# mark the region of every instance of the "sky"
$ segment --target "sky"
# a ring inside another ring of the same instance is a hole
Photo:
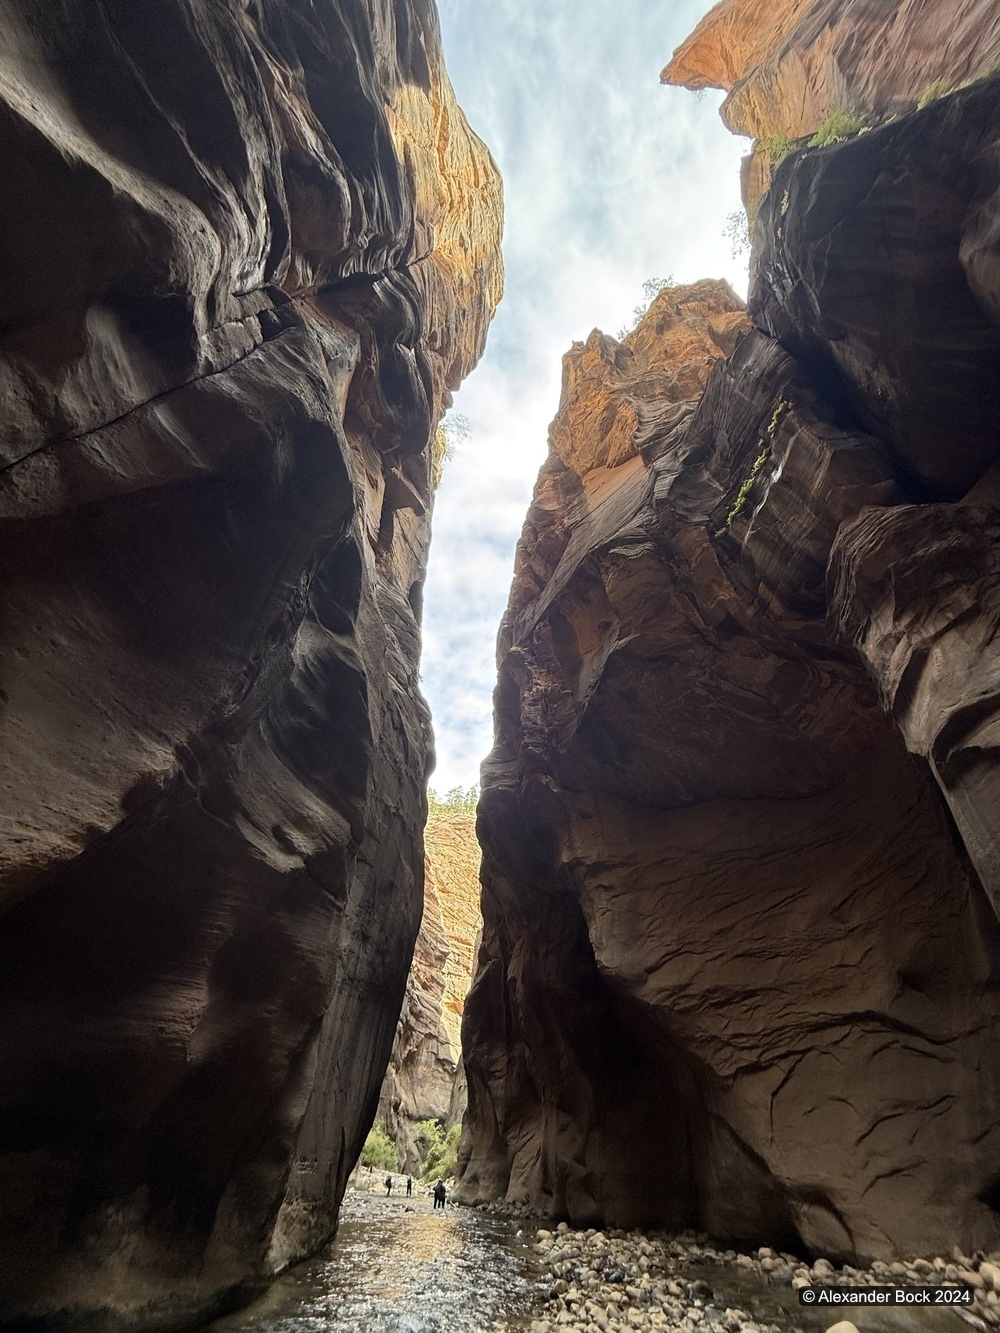
[[[508,596],[516,544],[546,447],[547,428],[558,407],[562,354],[596,327],[614,335],[630,325],[646,279],[672,277],[679,282],[721,276],[746,295],[746,258],[734,258],[724,232],[727,216],[739,207],[739,163],[749,144],[728,133],[717,115],[722,93],[698,93],[659,85],[659,71],[710,6],[709,0],[490,0],[438,0],[447,69],[467,118],[492,151],[504,180],[506,293],[493,323],[484,358],[457,394],[450,417],[461,416],[467,435],[453,434],[455,454],[446,465],[436,500],[424,608],[423,688],[433,711],[438,765],[429,782],[438,793],[479,783],[479,766],[491,747],[496,634]]]

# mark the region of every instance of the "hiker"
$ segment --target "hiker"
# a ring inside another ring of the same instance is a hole
[[[433,1191],[434,1202],[433,1207],[435,1210],[439,1208],[444,1210],[447,1193],[446,1188],[443,1181],[439,1180],[436,1184]]]
[[[413,1188],[413,1181],[412,1176],[408,1176],[406,1183],[406,1196],[408,1197],[412,1196]]]
[[[384,1183],[385,1184],[387,1197],[391,1194],[393,1183],[393,1177],[389,1174],[386,1175]]]

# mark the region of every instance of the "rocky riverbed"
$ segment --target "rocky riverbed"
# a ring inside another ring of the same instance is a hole
[[[448,1206],[446,1213],[433,1212],[429,1190],[418,1183],[410,1199],[402,1189],[386,1198],[379,1175],[363,1175],[345,1197],[339,1234],[327,1253],[286,1273],[258,1304],[211,1325],[214,1333],[359,1333],[632,1333],[825,1333],[836,1324],[840,1333],[966,1333],[970,1325],[981,1333],[1000,1328],[1000,1267],[992,1256],[962,1254],[861,1268],[837,1267],[824,1257],[807,1266],[799,1257],[765,1248],[750,1254],[722,1247],[695,1233],[675,1235],[616,1230],[572,1230],[565,1222],[549,1230],[515,1208]],[[967,1285],[975,1291],[972,1309],[848,1307],[850,1323],[839,1319],[845,1308],[800,1305],[798,1288],[817,1283],[829,1285]]]
[[[901,1333],[959,1333],[961,1320],[982,1332],[1000,1326],[1000,1267],[984,1257],[959,1254],[887,1264],[875,1261],[869,1268],[839,1267],[821,1257],[810,1266],[794,1255],[762,1247],[754,1255],[721,1248],[690,1234],[674,1237],[615,1230],[575,1230],[562,1223],[554,1230],[538,1229],[535,1250],[543,1270],[541,1282],[548,1299],[530,1328],[532,1333],[571,1333],[597,1329],[604,1333],[645,1333],[660,1329],[688,1333],[817,1333],[836,1324],[842,1308],[810,1308],[799,1303],[798,1288],[817,1283],[837,1285],[969,1285],[975,1291],[972,1309],[915,1309],[903,1307],[851,1307],[851,1320],[862,1333],[879,1330]]]

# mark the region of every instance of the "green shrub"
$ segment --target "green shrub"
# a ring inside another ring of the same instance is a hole
[[[361,1155],[361,1165],[393,1172],[398,1170],[398,1160],[396,1146],[379,1124],[374,1124],[367,1137]]]
[[[616,336],[619,342],[634,331],[662,289],[675,285],[675,276],[669,273],[666,277],[645,279],[642,285],[643,301],[633,308],[633,321],[632,325],[619,330]]]
[[[417,1123],[414,1128],[412,1142],[422,1162],[426,1160],[430,1150],[443,1143],[445,1135],[441,1124],[435,1119],[427,1119]]]
[[[922,109],[945,95],[952,89],[946,79],[938,79],[925,86],[920,95],[917,102],[917,108]]]
[[[776,435],[779,426],[783,417],[791,409],[791,403],[783,398],[779,398],[765,433],[768,439],[773,441]]]
[[[431,1148],[424,1164],[422,1179],[428,1181],[454,1176],[457,1171],[457,1147],[461,1132],[461,1124],[455,1124],[447,1132],[442,1141]]]
[[[716,537],[722,537],[731,527],[736,518],[743,512],[747,505],[752,491],[771,453],[771,448],[782,420],[791,407],[791,403],[787,400],[779,397],[768,425],[758,443],[758,452],[726,516],[725,522],[716,532]]]
[[[431,443],[431,477],[432,489],[436,491],[440,483],[445,464],[453,459],[460,442],[465,442],[471,436],[471,425],[464,415],[450,411],[437,428]]]
[[[755,459],[735,498],[733,503],[727,513],[724,525],[716,535],[721,535],[729,529],[734,521],[742,512],[746,506],[751,492],[769,456],[769,452],[765,446]]]
[[[436,815],[461,814],[471,816],[475,815],[479,797],[479,786],[473,785],[467,788],[457,786],[447,791],[442,797],[431,787],[428,791],[428,817]],[[434,1123],[436,1122],[419,1122],[421,1124]]]
[[[866,116],[862,113],[840,109],[832,111],[817,131],[809,140],[808,147],[826,146],[843,141],[869,127]]]
[[[732,258],[737,259],[751,249],[751,241],[748,216],[745,210],[741,207],[728,214],[726,218],[726,223],[722,234],[730,243]]]
[[[787,135],[778,132],[762,136],[756,140],[756,144],[769,158],[773,168],[777,168],[788,155],[791,150],[791,145]]]

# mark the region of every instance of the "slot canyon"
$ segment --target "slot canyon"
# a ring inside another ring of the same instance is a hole
[[[483,356],[504,286],[502,173],[457,103],[435,0],[0,1],[0,534],[0,1329],[10,1333],[171,1333],[185,1329],[542,1330],[585,1328],[774,1333],[830,1326],[724,1309],[691,1267],[714,1255],[796,1290],[818,1273],[943,1275],[970,1291],[969,1327],[1000,1328],[1000,18],[996,0],[707,0],[661,76],[670,89],[721,91],[724,126],[747,141],[740,182],[750,250],[747,300],[720,276],[658,282],[630,329],[580,338],[563,357],[560,400],[518,544],[498,641],[492,749],[482,766],[477,812],[428,797],[436,750],[421,664],[425,580],[453,398]],[[428,1122],[460,1134],[447,1223],[429,1213],[417,1136]],[[401,1314],[349,1300],[412,1223]],[[420,1201],[373,1200],[357,1163],[376,1125]],[[479,1303],[469,1315],[425,1314],[430,1244]],[[619,1254],[572,1278],[586,1246],[633,1246],[634,1272]],[[308,1317],[294,1283],[311,1261],[326,1294]],[[299,1315],[251,1313],[280,1295]]]

